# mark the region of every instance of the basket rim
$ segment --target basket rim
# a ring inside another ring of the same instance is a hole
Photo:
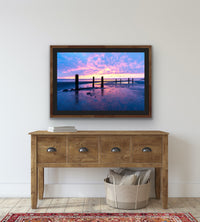
[[[107,181],[110,179],[108,177],[104,179],[104,183],[109,185],[116,186],[140,186],[149,185],[151,181],[150,179],[148,180],[146,184],[142,184],[138,185],[137,183],[137,185],[133,184],[127,185],[123,185],[113,184]]]

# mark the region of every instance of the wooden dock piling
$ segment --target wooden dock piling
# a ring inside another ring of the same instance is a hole
[[[93,80],[92,87],[94,88],[95,77],[93,75]]]
[[[134,82],[134,78],[132,78],[132,84]]]
[[[75,76],[75,90],[78,90],[79,88],[79,75],[77,73]]]
[[[104,77],[102,75],[101,80],[101,88],[105,87],[104,86]]]
[[[128,78],[128,85],[130,81],[130,78]]]

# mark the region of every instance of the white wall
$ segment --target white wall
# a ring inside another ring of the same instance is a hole
[[[200,153],[200,132],[199,128],[200,120],[200,105],[199,101],[200,89],[199,85],[200,81],[199,61],[200,57],[200,16],[199,12],[200,0],[170,0],[166,1],[154,0],[73,0],[0,0],[0,102],[0,196],[30,196],[30,137],[27,132],[46,128],[51,125],[74,125],[80,130],[102,130],[106,129],[133,130],[156,129],[170,131],[169,144],[169,196],[200,196],[200,163],[199,159]],[[81,119],[77,118],[49,119],[49,48],[50,44],[59,45],[81,44],[124,45],[151,44],[153,48],[153,119],[125,119],[121,118],[109,119]],[[108,169],[78,169],[46,169],[45,182],[51,184],[46,187],[46,196],[104,196],[103,179],[106,175]]]

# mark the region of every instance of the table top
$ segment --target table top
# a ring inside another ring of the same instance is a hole
[[[167,135],[170,133],[166,132],[157,130],[146,131],[140,130],[141,131],[129,130],[131,131],[127,130],[97,130],[99,131],[93,130],[82,131],[70,132],[52,132],[44,131],[40,130],[42,131],[35,131],[28,133],[31,135],[42,135],[40,136],[47,135],[148,135],[159,135],[164,136],[162,135]]]

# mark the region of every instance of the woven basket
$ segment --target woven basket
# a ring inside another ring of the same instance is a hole
[[[104,181],[106,189],[106,203],[112,207],[122,209],[138,209],[146,207],[148,205],[150,190],[150,181],[148,181],[148,183],[140,185],[116,185],[109,183],[109,179],[107,177]]]

